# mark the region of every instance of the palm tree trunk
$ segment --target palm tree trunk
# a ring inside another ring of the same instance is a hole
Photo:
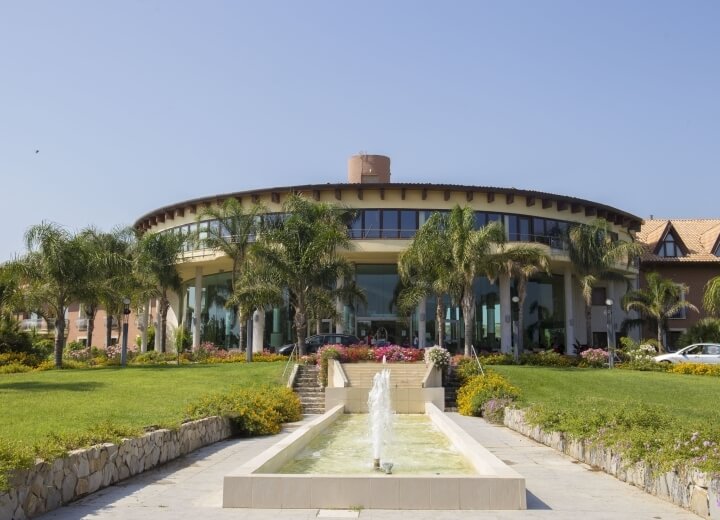
[[[112,335],[112,316],[109,309],[106,309],[106,337],[105,346],[106,350],[111,344],[112,340],[111,333]]]
[[[590,305],[586,301],[585,306],[586,332],[586,346],[592,347],[592,310]]]
[[[238,327],[239,333],[238,331],[239,336],[238,341],[238,348],[241,350],[246,350],[247,346],[246,345],[245,322],[245,318],[244,313],[238,305],[237,315]]]
[[[142,321],[143,325],[141,333],[141,352],[147,352],[148,342],[148,337],[149,315],[149,303],[145,303],[143,310],[143,314]]]
[[[466,287],[461,301],[464,321],[464,355],[469,358],[471,354],[471,346],[473,342],[474,322],[475,307],[474,304],[474,296],[472,290],[472,285],[469,289]]]
[[[307,322],[304,304],[300,300],[295,310],[294,320],[298,341],[297,340],[299,355],[302,356],[306,355],[306,351],[305,338],[307,334]]]
[[[316,334],[321,334],[321,320],[318,318],[316,321]]]
[[[517,281],[518,303],[517,333],[516,344],[516,352],[515,361],[517,362],[524,349],[524,319],[523,312],[524,304],[527,294],[527,279],[523,277],[518,277]]]
[[[436,309],[436,333],[437,345],[443,346],[444,342],[444,310],[443,295],[436,295],[436,302],[437,300]]]
[[[94,313],[92,316],[88,316],[87,321],[87,346],[90,347],[92,346],[92,339],[94,331]]]
[[[523,288],[522,292],[518,285],[518,312],[517,325],[516,350],[515,360],[519,361],[520,356],[524,350],[524,322],[523,313],[524,303],[526,296],[526,292]]]
[[[169,308],[169,306],[167,298],[164,293],[161,299],[161,352],[166,352],[167,330],[167,315]]]
[[[59,317],[56,318],[55,323],[55,368],[62,368],[62,364],[64,345],[64,339],[65,325],[64,312],[59,312]]]
[[[657,321],[657,332],[658,348],[661,354],[662,353],[667,351],[663,342],[663,331],[662,322],[659,318]]]

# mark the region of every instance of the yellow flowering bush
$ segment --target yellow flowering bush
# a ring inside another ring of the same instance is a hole
[[[697,363],[680,363],[678,364],[672,365],[669,371],[673,373],[683,374],[698,375],[720,376],[720,365]]]
[[[274,434],[280,431],[282,423],[296,421],[302,417],[302,408],[299,398],[292,390],[285,387],[262,387],[258,388],[235,388],[227,393],[207,395],[188,405],[186,412],[190,419],[197,419],[215,415],[227,417],[231,420],[237,435],[246,436]]]
[[[499,374],[492,372],[486,372],[485,375],[480,375],[472,377],[465,382],[460,388],[457,395],[458,410],[462,415],[475,416],[481,416],[485,404],[492,400],[504,399],[512,401],[516,399],[520,396],[520,390]]]

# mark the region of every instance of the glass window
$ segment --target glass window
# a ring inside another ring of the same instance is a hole
[[[349,227],[350,231],[350,237],[353,239],[358,239],[362,238],[362,228],[363,212],[359,211],[357,215],[350,225]]]
[[[519,229],[519,240],[524,242],[530,241],[530,219],[526,217],[518,217]]]
[[[607,293],[605,287],[592,287],[591,301],[592,305],[597,306],[606,306]]]
[[[502,218],[501,214],[497,213],[488,213],[487,216],[487,222],[488,224],[492,222],[501,222],[502,224]]]
[[[413,210],[402,210],[400,213],[400,238],[412,238],[415,234],[416,229],[417,231],[417,212]]]
[[[533,218],[533,227],[532,231],[533,235],[533,241],[543,243],[548,243],[548,238],[546,235],[545,223],[545,219],[535,217],[537,218]]]
[[[381,226],[380,225],[380,210],[364,210],[364,238],[379,238]]]
[[[475,219],[475,229],[478,229],[485,226],[487,222],[487,216],[485,212],[477,211],[476,211],[474,215]]]
[[[665,238],[660,247],[658,252],[658,256],[671,258],[674,257],[681,257],[685,255],[679,245],[676,243],[675,238],[672,233],[668,233]]]
[[[399,281],[396,264],[364,265],[366,264],[356,265],[356,284],[365,291],[367,303],[358,303],[357,315],[364,317],[395,316],[395,291]]]
[[[719,240],[717,245],[714,251],[714,255],[716,256],[720,256],[720,240]]]
[[[398,210],[383,210],[382,238],[397,238],[399,231],[399,214]]]
[[[518,217],[514,215],[510,215],[508,218],[508,241],[517,241],[519,238],[519,229]]]

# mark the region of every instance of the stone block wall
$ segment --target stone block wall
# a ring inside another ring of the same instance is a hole
[[[720,478],[711,476],[697,470],[691,470],[685,473],[669,472],[658,475],[652,472],[650,467],[641,462],[631,463],[624,461],[620,455],[608,448],[593,445],[589,442],[568,439],[560,432],[547,432],[536,426],[531,426],[526,422],[524,411],[506,408],[504,422],[507,427],[580,461],[602,470],[618,479],[693,512],[701,517],[716,520],[720,520]]]
[[[39,515],[105,487],[186,454],[208,444],[230,437],[231,429],[229,420],[218,417],[212,417],[182,424],[177,430],[161,429],[147,433],[138,438],[125,439],[118,444],[107,443],[69,452],[67,456],[51,462],[38,461],[32,469],[18,471],[11,477],[11,490],[0,493],[0,520],[21,520]]]

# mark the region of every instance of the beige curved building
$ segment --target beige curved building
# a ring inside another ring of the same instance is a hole
[[[524,309],[526,346],[563,348],[570,352],[574,341],[586,343],[582,297],[567,253],[564,232],[572,223],[586,223],[600,216],[610,222],[619,240],[631,241],[643,221],[636,216],[604,204],[562,195],[511,188],[463,185],[390,182],[390,159],[384,156],[360,155],[349,158],[348,183],[286,186],[221,194],[184,201],[151,211],[138,219],[134,227],[144,232],[201,231],[214,222],[198,220],[203,208],[215,205],[232,196],[247,206],[260,202],[271,212],[280,212],[284,201],[293,192],[314,200],[341,204],[357,209],[358,217],[349,230],[354,247],[342,253],[354,264],[356,281],[367,293],[367,303],[351,307],[338,304],[336,319],[323,321],[319,326],[323,332],[347,332],[363,338],[370,336],[408,344],[417,333],[421,344],[431,341],[435,334],[434,301],[425,301],[409,319],[398,315],[393,298],[398,279],[396,262],[416,231],[434,211],[446,211],[458,204],[473,207],[478,226],[494,221],[503,222],[509,242],[535,243],[551,256],[552,275],[537,277],[530,283]],[[229,347],[238,344],[235,314],[223,305],[230,292],[230,260],[218,252],[188,244],[179,262],[179,269],[185,284],[184,290],[173,298],[170,324],[192,330],[194,345],[206,340]],[[514,282],[503,276],[495,285],[482,278],[475,283],[476,303],[475,344],[482,349],[510,351],[514,336],[517,310],[513,309]],[[252,344],[255,351],[267,345],[276,346],[293,341],[291,309],[286,305],[254,316]],[[607,339],[606,298],[613,298],[616,328],[624,316],[617,302],[625,291],[625,284],[609,283],[595,290],[591,344],[602,345]],[[460,309],[449,304],[443,326],[451,346],[462,345],[464,331]],[[637,278],[637,268],[617,267],[632,282]]]

